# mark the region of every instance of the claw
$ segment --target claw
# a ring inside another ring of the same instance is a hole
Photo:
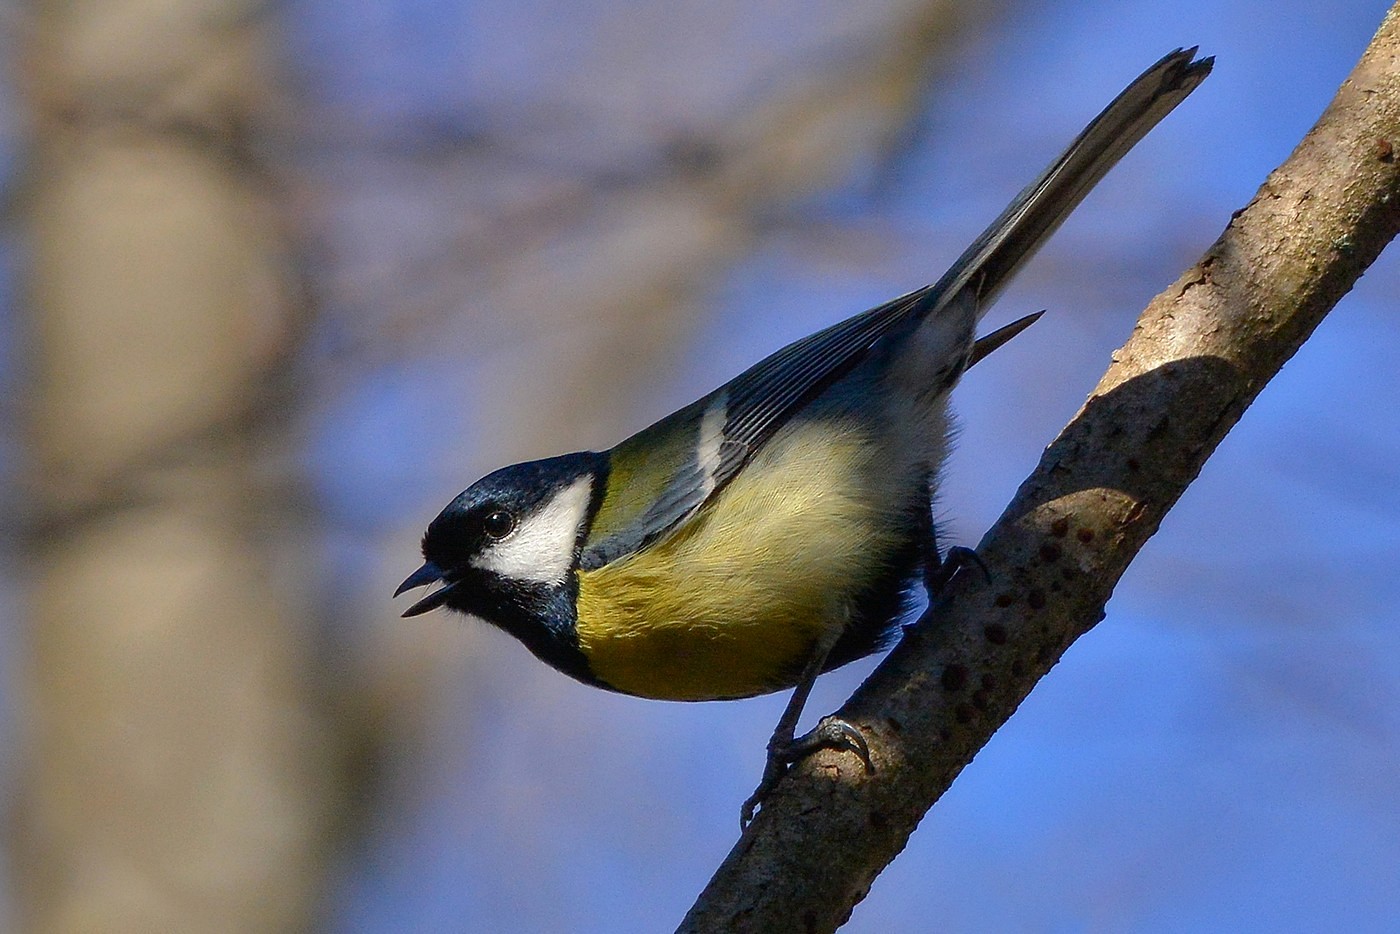
[[[741,809],[741,830],[747,827],[760,805],[786,773],[792,764],[821,749],[832,749],[854,753],[862,762],[868,774],[875,770],[866,740],[859,729],[847,721],[835,716],[826,716],[812,730],[801,736],[788,741],[782,741],[775,735],[769,745],[763,776],[756,790],[744,803]]]
[[[786,772],[788,767],[787,763],[778,763],[770,756],[766,764],[762,778],[758,786],[741,807],[741,832],[746,829],[752,820],[758,808]]]
[[[859,756],[868,774],[875,771],[867,742],[859,729],[847,721],[835,716],[827,716],[822,719],[813,730],[794,740],[783,753],[789,762],[795,762],[822,748],[851,752]]]
[[[952,580],[962,570],[974,567],[980,570],[988,583],[992,580],[989,569],[977,553],[973,549],[962,546],[954,546],[949,548],[946,554],[936,566],[926,569],[925,585],[930,597],[937,596]]]

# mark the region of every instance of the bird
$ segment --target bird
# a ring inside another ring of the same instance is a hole
[[[430,521],[421,543],[423,562],[394,593],[438,585],[402,613],[408,618],[443,606],[485,620],[515,637],[541,661],[588,685],[645,698],[680,701],[735,699],[794,689],[768,745],[762,781],[740,811],[743,826],[793,763],[820,747],[850,751],[873,769],[867,743],[856,726],[830,715],[800,737],[794,734],[816,677],[896,642],[922,592],[934,600],[957,572],[980,563],[972,549],[955,547],[940,555],[932,506],[950,443],[949,394],[964,372],[1028,327],[1041,313],[1028,315],[978,339],[977,324],[1016,273],[1109,169],[1204,80],[1214,65],[1193,48],[1171,51],[1133,80],[975,240],[937,281],[811,334],[771,354],[717,389],[605,451],[575,452],[500,468],[473,483]]]

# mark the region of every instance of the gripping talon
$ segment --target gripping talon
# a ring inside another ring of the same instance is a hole
[[[835,716],[826,716],[812,730],[793,741],[790,762],[795,761],[823,748],[852,752],[861,760],[867,773],[872,773],[874,769],[867,742],[859,729],[845,720]]]
[[[862,762],[867,773],[875,771],[866,740],[859,729],[847,721],[833,715],[825,717],[810,731],[789,741],[781,742],[776,735],[769,745],[763,776],[756,790],[744,803],[741,809],[741,829],[746,828],[763,801],[787,772],[792,764],[821,749],[832,749],[854,753]]]
[[[937,596],[952,580],[962,570],[975,567],[980,570],[988,583],[992,580],[989,569],[974,549],[961,546],[954,546],[949,548],[946,554],[937,565],[926,570],[925,585],[930,597]]]
[[[760,782],[755,790],[743,804],[741,808],[741,832],[746,828],[752,820],[756,811],[786,772],[789,764],[776,759],[771,754],[765,764],[764,772]]]

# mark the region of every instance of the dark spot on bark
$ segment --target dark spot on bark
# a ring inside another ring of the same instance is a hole
[[[1039,555],[1042,560],[1047,563],[1052,563],[1059,560],[1062,555],[1062,548],[1053,542],[1044,542],[1039,549]]]
[[[1027,603],[1033,609],[1037,610],[1041,609],[1046,605],[1047,599],[1045,591],[1041,589],[1037,588],[1031,590],[1027,596]]]
[[[1008,639],[1008,634],[1006,629],[1002,624],[995,623],[984,626],[984,635],[987,641],[995,645],[1004,645]]]
[[[1093,541],[1095,534],[1093,530],[1089,528],[1079,528],[1076,534],[1077,539],[1082,543],[1087,544]]]
[[[965,724],[969,723],[976,718],[977,713],[973,706],[967,703],[957,704],[954,710],[954,716],[956,721],[961,724]]]
[[[953,664],[945,667],[941,677],[941,684],[946,691],[955,692],[962,690],[966,685],[968,674],[967,670],[963,665]]]
[[[1068,532],[1070,524],[1068,517],[1058,517],[1052,524],[1050,528],[1051,533],[1057,537],[1064,537]]]

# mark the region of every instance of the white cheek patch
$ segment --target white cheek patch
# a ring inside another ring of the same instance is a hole
[[[592,491],[592,479],[585,475],[558,492],[534,511],[520,518],[518,526],[511,535],[488,548],[472,562],[474,566],[511,579],[544,583],[562,583],[573,565],[575,545],[586,517]]]

